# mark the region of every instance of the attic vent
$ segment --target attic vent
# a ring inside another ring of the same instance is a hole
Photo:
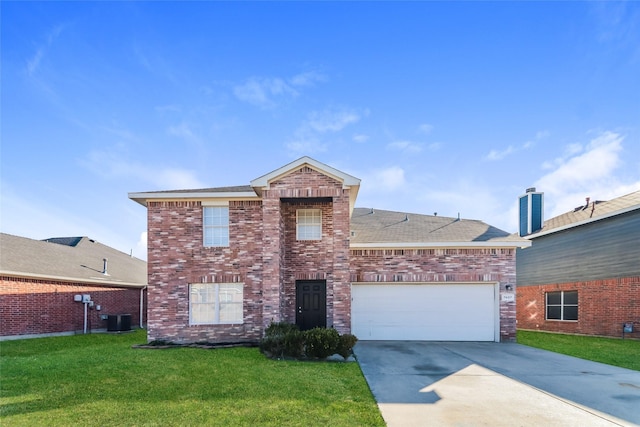
[[[301,174],[302,173],[311,173],[315,171],[311,168],[307,166],[305,166],[300,169]]]

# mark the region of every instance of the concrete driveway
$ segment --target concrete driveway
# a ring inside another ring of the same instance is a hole
[[[583,360],[517,344],[501,343],[374,341],[359,341],[353,350],[388,426],[621,426],[640,426],[640,372]]]

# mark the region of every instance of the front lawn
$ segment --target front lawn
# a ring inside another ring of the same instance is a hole
[[[517,342],[526,345],[603,363],[640,371],[640,341],[629,339],[622,340],[620,339],[558,334],[542,332],[526,331],[517,331]]]
[[[31,425],[157,425],[207,425],[238,426],[271,425],[275,426],[300,425],[383,426],[384,422],[357,363],[277,361],[267,359],[255,348],[235,348],[208,350],[192,348],[178,348],[159,350],[131,349],[132,345],[146,342],[145,330],[123,335],[98,334],[1,342],[0,347],[0,423],[4,426]]]

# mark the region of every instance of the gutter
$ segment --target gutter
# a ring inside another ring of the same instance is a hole
[[[0,276],[3,276],[17,278],[44,280],[42,279],[58,281],[81,283],[104,286],[128,288],[146,288],[146,284],[109,280],[111,281],[97,279],[72,277],[37,274],[0,270]]]
[[[350,243],[350,249],[418,249],[441,248],[523,248],[530,247],[533,242],[525,240],[520,242],[406,242],[374,243]]]
[[[544,231],[544,228],[539,232],[530,235],[522,236],[522,238],[530,240],[535,238],[569,229],[605,219],[627,213],[636,210],[640,210],[640,205],[637,205],[630,207],[611,212],[595,218],[591,218],[576,222]]]

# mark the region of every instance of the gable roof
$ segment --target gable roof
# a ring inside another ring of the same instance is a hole
[[[40,241],[8,234],[0,233],[0,275],[16,277],[57,280],[123,287],[143,287],[147,285],[147,263],[143,261],[86,237],[73,237],[53,238]],[[107,267],[107,275],[103,274],[104,258],[108,258]]]
[[[446,217],[361,208],[355,208],[351,218],[351,231],[350,244],[351,248],[413,248],[436,247],[525,247],[530,246],[530,242],[518,236],[489,225],[481,221]]]
[[[262,176],[251,181],[251,186],[254,188],[259,189],[267,187],[270,181],[276,180],[281,177],[290,173],[306,165],[317,171],[333,178],[343,183],[343,186],[348,187],[359,187],[361,180],[327,165],[317,161],[309,157],[305,156]]]
[[[142,192],[129,193],[129,198],[146,207],[148,200],[189,199],[232,199],[241,200],[260,199],[263,189],[267,188],[270,182],[298,170],[303,166],[307,166],[342,183],[343,188],[351,188],[350,199],[350,206],[353,210],[360,184],[360,179],[354,177],[306,156],[305,156],[251,181],[249,185],[195,189]]]
[[[542,229],[525,237],[526,238],[534,238],[568,229],[622,214],[631,211],[640,209],[640,190],[608,201],[594,201],[578,207],[573,210],[557,216],[545,221]]]

